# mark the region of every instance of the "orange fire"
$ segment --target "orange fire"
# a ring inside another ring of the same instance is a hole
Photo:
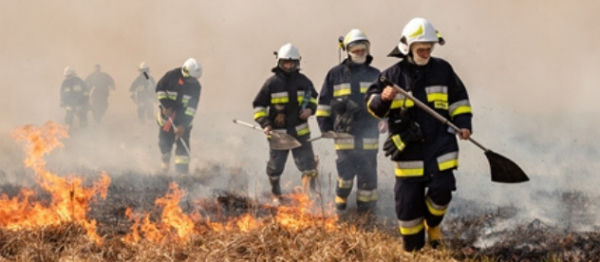
[[[155,203],[163,209],[160,222],[152,222],[148,213],[140,216],[134,216],[129,208],[125,213],[134,223],[131,229],[131,233],[123,239],[128,242],[137,242],[144,238],[153,242],[162,243],[169,241],[185,242],[193,235],[201,230],[208,230],[216,232],[247,232],[264,226],[270,223],[275,223],[288,230],[296,231],[315,226],[320,226],[328,231],[336,230],[337,216],[333,214],[321,214],[326,210],[314,211],[314,204],[305,193],[294,193],[289,195],[290,201],[289,205],[279,206],[274,216],[256,217],[248,213],[236,218],[230,218],[223,222],[212,222],[209,217],[203,217],[198,213],[188,215],[182,212],[179,206],[179,202],[184,195],[184,191],[179,189],[176,183],[171,183],[165,197],[157,199]],[[194,228],[194,224],[202,224],[207,226]],[[272,209],[268,205],[259,208]],[[198,205],[206,202],[197,201]]]
[[[35,173],[37,182],[41,188],[49,193],[51,198],[50,203],[46,205],[32,200],[35,195],[32,189],[22,189],[18,195],[12,198],[5,195],[0,196],[0,227],[12,229],[20,229],[60,224],[60,223],[72,221],[81,224],[87,231],[87,236],[99,244],[102,239],[96,234],[96,221],[87,219],[86,214],[89,209],[90,200],[98,193],[102,198],[106,197],[108,187],[110,183],[110,179],[106,173],[102,173],[101,178],[95,182],[91,188],[83,187],[83,181],[80,177],[62,178],[46,170],[46,163],[43,157],[57,147],[62,147],[61,139],[68,137],[66,128],[53,122],[48,122],[41,127],[37,128],[31,125],[24,126],[14,131],[14,137],[19,141],[25,142],[27,157],[24,165],[33,169]]]

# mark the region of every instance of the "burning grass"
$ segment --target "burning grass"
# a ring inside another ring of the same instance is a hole
[[[497,230],[489,230],[513,219],[518,210],[509,206],[490,211],[469,209],[469,215],[447,219],[443,226],[446,237],[446,247],[436,250],[429,249],[413,254],[403,252],[395,223],[387,224],[384,219],[373,214],[360,215],[348,214],[339,217],[332,212],[332,208],[317,204],[300,192],[289,194],[280,206],[261,202],[236,192],[215,191],[213,197],[194,199],[186,197],[186,191],[204,183],[206,176],[171,177],[135,174],[109,175],[103,172],[86,175],[94,181],[88,182],[74,175],[59,176],[46,170],[43,156],[62,144],[58,140],[67,136],[65,130],[56,124],[48,123],[40,128],[28,126],[15,131],[15,138],[26,143],[26,166],[33,169],[37,185],[32,188],[18,188],[13,185],[4,185],[0,191],[0,261],[458,261],[597,261],[600,256],[600,234],[596,232],[580,233],[571,230],[576,224],[590,222],[581,210],[597,201],[577,192],[552,193],[541,197],[557,197],[566,214],[577,219],[569,219],[567,230],[546,225],[538,220]],[[482,245],[481,241],[488,241],[489,245]]]

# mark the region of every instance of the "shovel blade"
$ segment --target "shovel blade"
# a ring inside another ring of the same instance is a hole
[[[301,146],[301,143],[293,137],[287,134],[279,133],[272,133],[271,137],[269,140],[270,145],[272,149],[277,150],[287,150],[296,148]]]
[[[524,172],[519,166],[509,159],[503,156],[488,150],[485,154],[490,164],[491,170],[491,178],[493,182],[506,183],[516,183],[525,182],[529,180],[528,176]]]

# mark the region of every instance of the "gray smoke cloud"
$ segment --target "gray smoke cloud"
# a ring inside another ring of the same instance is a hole
[[[383,70],[397,60],[384,56],[397,44],[403,25],[416,16],[428,18],[447,40],[447,45],[436,47],[434,55],[449,60],[470,91],[474,114],[474,138],[490,148],[516,161],[531,177],[531,182],[517,185],[492,184],[489,180],[489,168],[483,153],[474,146],[462,141],[457,196],[497,205],[515,205],[524,210],[523,218],[540,217],[546,221],[559,221],[561,214],[547,214],[557,204],[551,199],[536,199],[536,191],[579,190],[592,194],[599,181],[596,175],[599,143],[595,138],[599,125],[594,116],[600,113],[594,97],[600,76],[595,69],[600,67],[598,39],[593,27],[600,23],[597,13],[600,3],[590,0],[573,4],[557,0],[539,2],[505,1],[495,3],[467,1],[316,1],[288,2],[272,0],[256,1],[231,0],[221,1],[117,1],[35,0],[24,2],[0,2],[0,73],[3,107],[0,111],[0,166],[7,179],[18,183],[18,178],[7,175],[22,169],[22,148],[9,136],[13,129],[26,124],[40,125],[49,120],[63,122],[64,114],[58,103],[63,68],[70,65],[84,78],[98,62],[116,81],[117,89],[109,98],[110,105],[103,124],[93,124],[85,131],[74,130],[65,147],[52,154],[51,166],[61,170],[85,168],[116,173],[135,170],[141,173],[153,173],[158,169],[160,156],[157,145],[157,128],[155,124],[138,125],[134,104],[129,98],[128,87],[137,75],[137,65],[143,60],[151,66],[151,74],[158,80],[167,70],[180,66],[188,57],[196,57],[204,65],[203,94],[192,132],[192,167],[206,168],[217,163],[235,169],[241,168],[246,176],[249,195],[266,190],[267,181],[264,171],[268,153],[265,139],[260,133],[232,123],[231,119],[252,120],[251,102],[275,63],[272,53],[285,43],[292,42],[301,50],[303,71],[319,89],[327,71],[338,62],[337,37],[354,28],[361,28],[370,37],[374,66]],[[329,174],[335,179],[335,154],[331,141],[321,141],[313,145],[321,160],[322,179],[326,187]],[[383,204],[391,206],[393,175],[392,164],[380,155],[380,193]],[[283,179],[289,190],[301,180],[294,166],[289,162]],[[225,177],[193,194],[198,196],[214,187],[227,187],[230,180]],[[311,121],[314,136],[319,133],[315,120]]]

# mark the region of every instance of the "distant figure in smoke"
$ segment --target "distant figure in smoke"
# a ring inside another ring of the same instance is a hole
[[[91,102],[93,113],[94,119],[96,123],[100,123],[108,107],[108,98],[111,90],[115,90],[116,88],[115,83],[112,77],[106,73],[102,72],[100,64],[95,64],[95,71],[87,77],[85,81],[92,90],[91,95]]]
[[[303,145],[291,150],[297,167],[302,173],[302,183],[305,191],[314,190],[317,174],[314,154],[311,143],[306,141],[310,138],[310,129],[307,122],[308,118],[316,112],[316,99],[318,95],[311,82],[305,75],[300,73],[300,55],[297,48],[288,43],[280,48],[276,55],[277,66],[271,70],[275,74],[268,78],[254,99],[253,104],[255,121],[259,123],[267,135],[270,131],[286,133],[293,136]],[[270,148],[270,156],[266,170],[271,186],[271,192],[277,201],[281,196],[280,177],[283,173],[286,161],[290,150],[275,150]]]
[[[424,247],[426,234],[430,245],[434,248],[442,243],[442,233],[440,225],[446,212],[452,197],[452,191],[456,190],[456,182],[453,172],[458,166],[458,147],[456,135],[463,139],[468,139],[471,134],[471,126],[472,112],[466,88],[447,61],[430,55],[436,43],[443,44],[444,41],[429,21],[422,18],[414,18],[404,27],[399,45],[388,55],[403,59],[381,73],[379,77],[384,77],[412,94],[417,99],[424,103],[460,128],[458,134],[423,110],[415,106],[413,101],[408,99],[390,86],[386,85],[380,78],[370,86],[365,97],[368,108],[376,117],[388,117],[389,136],[384,145],[385,156],[390,156],[394,162],[396,179],[394,188],[397,218],[399,222],[399,230],[403,239],[403,248],[407,251],[415,251]]]
[[[182,67],[168,71],[159,81],[156,87],[156,94],[160,104],[161,110],[157,118],[159,126],[159,145],[162,156],[162,172],[168,172],[169,168],[173,143],[177,144],[174,161],[175,163],[176,172],[180,174],[187,174],[189,170],[189,166],[190,158],[188,150],[190,149],[190,132],[192,128],[192,124],[200,98],[201,90],[201,86],[198,80],[202,74],[202,67],[193,57],[185,61]]]
[[[145,119],[151,120],[154,118],[153,113],[153,107],[155,99],[155,91],[156,83],[153,77],[148,73],[150,72],[149,67],[144,61],[139,65],[138,69],[140,73],[138,77],[132,83],[129,90],[131,94],[130,96],[137,106],[138,117],[140,122],[143,123],[147,120]]]
[[[64,70],[65,79],[62,83],[60,93],[60,106],[66,110],[65,123],[72,127],[74,117],[77,116],[81,127],[83,128],[87,126],[87,112],[89,108],[89,93],[90,89],[82,79],[78,77],[75,70],[68,66]]]
[[[369,52],[370,48],[370,42],[365,34],[357,29],[352,29],[343,39],[339,46],[347,53],[347,58],[331,69],[327,74],[320,93],[316,116],[322,133],[332,132],[342,132],[355,136],[351,138],[336,138],[334,142],[337,155],[336,163],[338,174],[335,203],[338,211],[346,210],[347,199],[352,190],[355,176],[357,180],[357,192],[356,203],[359,212],[373,211],[377,202],[377,155],[379,143],[379,120],[368,113],[364,99],[364,95],[367,89],[377,78],[380,71],[370,65],[373,59]]]

